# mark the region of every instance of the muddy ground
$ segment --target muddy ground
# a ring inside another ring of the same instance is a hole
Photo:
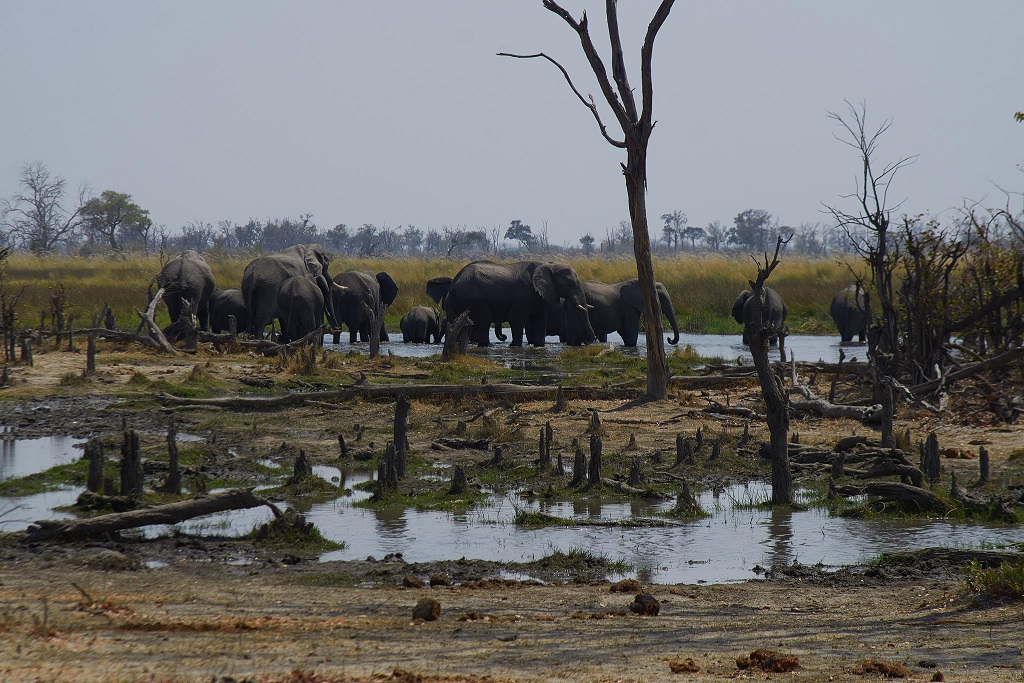
[[[643,585],[661,603],[658,616],[639,616],[628,611],[637,591],[613,592],[602,566],[530,566],[525,583],[501,579],[510,566],[475,560],[415,565],[396,557],[348,562],[315,562],[315,555],[241,540],[178,537],[153,541],[111,539],[74,543],[0,542],[0,679],[16,681],[336,681],[353,680],[454,681],[861,680],[879,679],[873,660],[902,664],[919,680],[1024,681],[1024,607],[980,597],[968,590],[961,571],[974,552],[933,551],[834,572],[799,566],[737,585]],[[339,463],[338,433],[345,435],[352,457],[378,458],[392,430],[393,402],[355,400],[256,413],[174,405],[154,399],[164,392],[198,396],[247,392],[267,394],[335,388],[366,375],[371,382],[432,381],[430,362],[333,356],[312,375],[295,375],[279,362],[241,353],[222,356],[209,349],[176,360],[134,349],[103,347],[96,376],[80,382],[84,354],[37,352],[35,367],[14,366],[0,406],[0,422],[24,436],[60,433],[105,440],[115,454],[123,424],[141,432],[149,479],[158,480],[168,415],[174,414],[178,429],[205,438],[185,481],[266,483],[251,462],[268,457],[287,467],[301,448],[314,463]],[[694,486],[712,486],[765,474],[767,466],[749,451],[733,452],[746,420],[702,412],[710,403],[759,409],[756,385],[743,383],[710,391],[676,391],[672,399],[651,404],[624,400],[576,400],[556,414],[550,402],[413,401],[409,445],[423,467],[441,463],[466,465],[471,486],[499,443],[514,475],[533,466],[539,427],[551,420],[558,450],[571,459],[570,439],[585,434],[593,408],[601,414],[609,466],[624,469],[638,455],[652,474],[671,466],[676,433],[693,434],[698,427],[727,445],[721,463],[702,462],[686,474]],[[955,469],[961,482],[977,480],[977,461],[969,457],[983,444],[993,460],[988,492],[1013,491],[1024,483],[1024,426],[995,421],[966,385],[946,415],[900,409],[897,431],[909,430],[914,441],[935,430],[945,452],[944,475]],[[849,420],[803,419],[791,423],[803,443],[831,447],[840,435],[874,435],[873,429]],[[799,668],[785,673],[738,668],[736,659],[760,647],[783,651],[798,658]],[[439,440],[461,429],[468,438],[488,440],[489,450],[444,447]],[[472,384],[498,372],[476,361],[450,370]],[[438,600],[441,616],[435,621],[412,620],[413,607],[425,596]],[[762,422],[751,420],[752,444],[767,436]],[[668,463],[652,463],[659,449]],[[553,482],[538,478],[538,490]]]

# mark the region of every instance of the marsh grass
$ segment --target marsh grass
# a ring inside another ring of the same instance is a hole
[[[991,599],[1004,599],[1017,601],[1024,600],[1024,560],[1014,562],[1006,561],[1002,563],[997,567],[984,567],[976,560],[972,560],[971,564],[965,569],[967,587],[969,591]]]
[[[526,568],[535,567],[568,573],[587,573],[596,571],[619,574],[631,571],[635,565],[623,560],[612,560],[604,555],[592,552],[584,547],[570,547],[568,551],[556,550],[541,558],[524,564]]]
[[[41,310],[48,310],[51,292],[63,283],[77,328],[87,327],[105,303],[110,304],[120,329],[134,329],[140,322],[133,309],[146,307],[149,282],[163,266],[158,256],[118,255],[92,257],[40,257],[18,252],[8,259],[8,282],[12,289],[26,288],[19,310],[23,327],[38,327]],[[749,257],[702,254],[655,259],[655,275],[670,292],[681,330],[693,333],[735,333],[740,328],[730,317],[732,302],[756,272]],[[790,329],[795,333],[832,333],[828,310],[832,296],[855,280],[846,262],[787,255],[773,277],[771,285],[781,293],[789,310]],[[332,261],[330,273],[335,274],[351,268],[392,274],[399,286],[399,295],[387,312],[387,329],[395,330],[400,316],[415,305],[435,306],[424,290],[427,279],[441,275],[454,276],[468,260],[388,259],[359,259],[340,257]],[[568,258],[581,278],[613,283],[637,276],[633,259]],[[209,253],[205,255],[220,289],[239,288],[245,266],[253,257],[226,257]],[[165,306],[158,307],[157,324],[169,323]]]

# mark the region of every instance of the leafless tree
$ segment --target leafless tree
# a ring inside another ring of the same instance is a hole
[[[3,218],[3,223],[12,236],[34,253],[45,253],[72,239],[82,222],[81,210],[88,198],[89,190],[85,184],[79,188],[77,204],[72,208],[65,207],[64,200],[66,181],[63,177],[53,175],[43,163],[36,161],[22,167],[20,177],[20,189],[0,206],[0,214]]]
[[[891,120],[886,120],[872,134],[867,127],[866,106],[863,102],[859,108],[847,101],[847,117],[829,112],[829,116],[845,130],[845,137],[835,136],[839,141],[855,149],[860,157],[860,170],[856,183],[856,191],[841,198],[855,201],[857,207],[852,213],[837,207],[826,207],[840,227],[844,230],[857,251],[864,257],[870,269],[874,290],[874,299],[878,304],[878,316],[869,330],[869,357],[873,362],[876,400],[881,398],[883,376],[896,377],[902,362],[893,274],[898,260],[893,252],[893,239],[889,231],[891,215],[901,205],[889,206],[888,195],[892,181],[898,171],[914,161],[917,157],[904,157],[884,165],[879,171],[874,159],[878,151],[879,138],[891,127]]]
[[[708,223],[705,229],[705,235],[704,239],[708,246],[714,251],[719,251],[726,241],[728,234],[728,229],[720,220],[715,220]]]
[[[756,302],[751,319],[747,324],[746,334],[750,340],[749,346],[754,362],[766,407],[766,419],[770,434],[770,447],[772,466],[772,504],[791,504],[793,500],[793,486],[788,457],[788,414],[789,406],[788,397],[779,374],[773,372],[768,357],[770,341],[776,332],[769,320],[765,291],[765,284],[773,271],[779,264],[779,253],[786,240],[778,236],[774,254],[770,262],[766,252],[763,265],[755,259],[758,272],[756,280],[749,282],[752,292],[751,298]]]
[[[645,332],[647,340],[647,397],[661,399],[667,396],[668,375],[658,295],[656,290],[646,205],[648,143],[655,124],[653,117],[653,84],[651,67],[655,38],[669,15],[675,0],[662,0],[648,28],[641,50],[641,106],[638,110],[633,90],[627,77],[619,29],[616,0],[605,0],[606,15],[611,51],[611,79],[590,35],[586,12],[578,22],[554,0],[543,0],[543,6],[563,19],[578,35],[585,55],[595,75],[604,97],[619,124],[621,138],[612,137],[604,123],[593,96],[585,97],[575,86],[569,74],[561,64],[545,53],[521,54],[499,53],[505,56],[520,58],[543,58],[559,69],[575,95],[591,112],[604,139],[615,147],[626,150],[626,163],[621,165],[625,181],[634,242],[634,251],[644,303]]]

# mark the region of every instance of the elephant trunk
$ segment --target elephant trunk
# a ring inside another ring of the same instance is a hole
[[[321,275],[316,278],[316,282],[324,297],[324,305],[326,314],[331,328],[335,330],[340,328],[335,312],[333,291],[335,288],[328,285],[328,281],[325,276]]]
[[[672,327],[674,336],[669,343],[674,345],[678,343],[680,339],[680,334],[673,306],[670,299],[666,293],[659,292],[659,297],[663,315],[668,319]]]

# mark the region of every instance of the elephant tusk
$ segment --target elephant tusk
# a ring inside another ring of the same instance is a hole
[[[585,305],[581,304],[577,304],[578,309],[582,311],[587,312],[589,308]]]
[[[586,309],[591,310],[592,310],[596,307],[595,306],[588,304],[586,305]]]
[[[332,289],[335,289],[339,291],[346,291],[350,288],[349,287],[340,285],[332,281],[331,283]]]

